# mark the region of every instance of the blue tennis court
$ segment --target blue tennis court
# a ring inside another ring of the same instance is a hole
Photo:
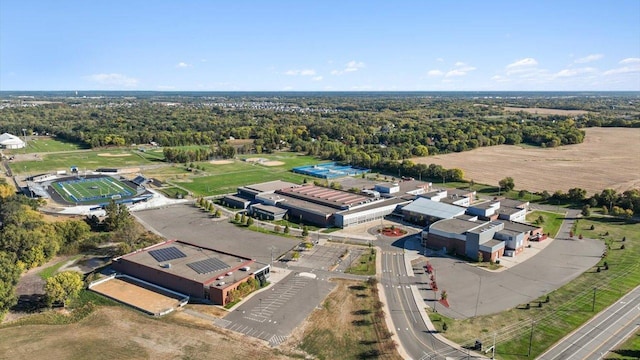
[[[370,172],[370,169],[345,165],[340,165],[335,162],[328,163],[313,165],[296,167],[292,169],[292,172],[325,179],[331,179],[348,176],[354,176]]]

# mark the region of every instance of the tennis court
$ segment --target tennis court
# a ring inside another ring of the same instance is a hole
[[[329,163],[324,163],[316,165],[304,166],[296,167],[292,169],[293,172],[325,179],[332,179],[341,177],[358,175],[370,172],[370,169],[369,169],[347,165],[340,165],[335,162],[331,162]]]
[[[116,200],[130,197],[135,195],[136,191],[124,183],[116,179],[109,176],[96,176],[98,177],[72,178],[51,183],[51,187],[66,201],[72,203],[89,203],[112,199]]]

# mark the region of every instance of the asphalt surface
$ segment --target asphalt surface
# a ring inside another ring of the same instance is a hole
[[[218,325],[234,331],[265,340],[275,347],[286,339],[295,328],[319,305],[336,285],[319,279],[300,276],[296,273],[292,273],[265,291],[256,294],[222,319],[213,321]]]
[[[611,306],[601,312],[577,330],[563,339],[537,358],[543,360],[557,360],[600,359],[634,333],[640,326],[640,287],[637,287]]]
[[[156,232],[169,239],[176,239],[221,251],[249,257],[264,263],[270,263],[289,251],[302,241],[299,239],[289,238],[261,233],[240,228],[230,223],[225,219],[213,219],[210,214],[199,209],[190,204],[181,204],[155,209],[134,212],[133,215],[140,220],[143,225],[152,228]]]

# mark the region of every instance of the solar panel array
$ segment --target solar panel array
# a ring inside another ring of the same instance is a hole
[[[175,247],[168,247],[154,250],[150,250],[148,253],[158,262],[164,262],[180,258],[186,257],[186,255],[180,250]]]
[[[204,260],[194,262],[186,264],[186,265],[199,274],[206,274],[219,271],[231,267],[221,260],[216,258],[209,258]]]

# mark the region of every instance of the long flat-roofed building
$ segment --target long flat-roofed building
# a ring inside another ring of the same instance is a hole
[[[176,240],[169,240],[113,259],[112,266],[114,270],[145,281],[188,295],[192,298],[211,301],[215,304],[224,305],[229,301],[229,293],[242,283],[254,278],[263,283],[270,273],[270,265],[257,262],[255,260]]]

